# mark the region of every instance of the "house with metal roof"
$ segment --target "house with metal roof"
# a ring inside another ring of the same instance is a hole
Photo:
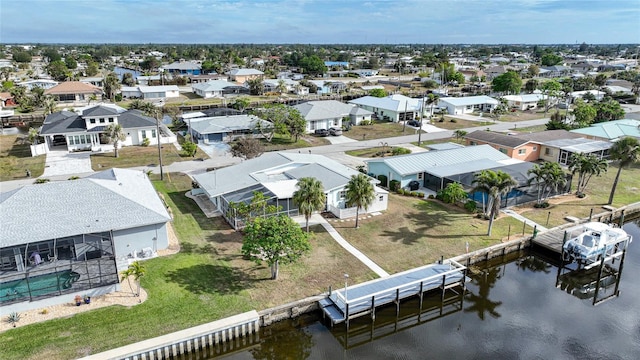
[[[11,191],[0,193],[0,217],[2,221],[0,228],[0,305],[4,311],[20,311],[68,302],[77,294],[97,295],[119,290],[119,272],[127,268],[131,261],[153,257],[157,251],[168,247],[167,223],[171,218],[146,174],[138,170],[110,169],[76,180],[55,181],[43,184],[28,185]]]
[[[576,153],[585,154],[592,154],[602,159],[608,159],[610,156],[610,149],[614,143],[607,141],[595,140],[583,138],[568,138],[566,139],[558,139],[544,142],[541,147],[540,158],[541,160],[557,162],[562,165],[567,165],[572,154]]]
[[[507,105],[511,108],[515,108],[522,111],[536,109],[538,102],[545,99],[545,95],[538,93],[534,93],[532,94],[508,95],[501,97],[507,101]]]
[[[475,112],[490,112],[499,105],[499,101],[488,96],[483,95],[479,96],[457,97],[446,97],[438,99],[438,107],[447,109],[448,114],[454,115],[467,114]]]
[[[366,96],[348,101],[348,103],[356,105],[361,108],[373,112],[379,120],[380,119],[394,122],[414,120],[419,115],[423,103],[422,99],[418,99],[410,98],[400,94],[394,94],[389,96],[381,98],[370,96]]]
[[[263,78],[264,74],[262,71],[256,69],[246,68],[239,68],[237,69],[233,69],[230,71],[228,73],[230,80],[235,82],[239,84],[243,84],[249,80],[258,79]]]
[[[195,62],[189,61],[179,61],[170,64],[161,66],[160,69],[161,71],[165,71],[173,75],[197,75],[201,74],[201,64]]]
[[[628,136],[640,139],[640,120],[630,119],[623,119],[606,122],[595,123],[588,127],[579,129],[571,130],[572,133],[579,134],[590,139],[594,139],[608,141],[617,141],[617,140]]]
[[[199,188],[191,190],[193,195],[206,197],[234,228],[244,227],[242,219],[230,209],[230,203],[249,203],[253,197],[254,192],[259,192],[265,195],[268,204],[279,207],[279,212],[291,216],[299,215],[298,207],[292,200],[298,180],[304,177],[314,177],[322,183],[327,199],[325,211],[329,211],[339,218],[355,217],[356,207],[346,207],[345,196],[345,187],[352,176],[360,173],[322,155],[281,152],[271,152],[235,165],[196,175],[193,177]],[[370,178],[376,194],[373,204],[365,211],[370,213],[387,210],[388,192],[376,186],[378,180]]]
[[[120,123],[126,135],[126,139],[118,144],[122,146],[141,145],[148,141],[148,145],[157,144],[158,138],[156,120],[143,114],[140,110],[127,110],[113,104],[99,104],[91,106],[78,108],[73,111],[62,111],[49,114],[45,119],[39,134],[45,138],[45,151],[57,149],[65,149],[69,151],[113,151],[113,145],[107,143],[103,136],[108,125]],[[164,124],[160,124],[160,143],[170,143],[175,141],[175,136]]]
[[[495,168],[522,162],[514,159],[488,145],[480,145],[442,150],[435,150],[412,154],[376,159],[370,159],[365,161],[368,167],[368,173],[387,176],[389,181],[395,180],[399,181],[401,187],[407,187],[411,181],[417,180],[424,187],[436,191],[443,189],[452,179],[455,175]]]
[[[141,85],[131,87],[125,86],[121,87],[121,91],[123,98],[136,99],[154,99],[175,98],[179,97],[179,89],[177,85],[146,86]]]
[[[312,133],[318,129],[328,129],[332,127],[342,128],[344,118],[350,118],[353,111],[354,120],[359,117],[362,119],[366,117],[365,113],[354,110],[355,106],[334,100],[325,100],[323,101],[310,101],[292,106],[293,108],[297,109],[306,121],[306,133]]]
[[[188,132],[196,141],[208,144],[216,142],[229,142],[234,140],[239,137],[243,137],[247,136],[256,137],[260,136],[260,132],[256,130],[258,126],[269,127],[271,123],[253,115],[233,115],[229,116],[199,117],[191,118],[187,120],[188,126]]]
[[[249,88],[235,83],[224,80],[210,80],[210,81],[192,84],[192,91],[197,95],[202,97],[206,99],[211,98],[221,98],[226,95],[233,94],[249,94]]]

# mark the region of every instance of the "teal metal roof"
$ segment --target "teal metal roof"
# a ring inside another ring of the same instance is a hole
[[[621,119],[623,120],[618,120],[601,123],[592,124],[590,127],[572,130],[570,132],[612,140],[627,136],[640,138],[640,121],[632,119]]]

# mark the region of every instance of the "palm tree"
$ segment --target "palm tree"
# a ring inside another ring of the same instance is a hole
[[[326,201],[326,195],[325,195],[322,183],[318,180],[312,177],[305,177],[300,179],[296,185],[298,189],[293,194],[293,202],[298,205],[300,212],[305,215],[306,225],[306,231],[309,232],[309,219],[313,212],[322,210],[324,208]]]
[[[120,89],[121,86],[117,76],[114,72],[110,72],[104,79],[104,92],[108,99],[112,101],[114,100],[116,92]]]
[[[92,101],[93,102],[97,101],[97,95],[95,94],[91,94],[88,98],[88,105],[90,105]]]
[[[57,105],[54,97],[50,95],[46,95],[43,100],[44,115],[52,114],[56,109]]]
[[[119,142],[126,140],[126,134],[120,124],[115,124],[110,124],[105,128],[105,132],[103,135],[107,142],[113,144],[114,146],[115,157],[118,158],[118,148]]]
[[[137,283],[137,291],[136,296],[140,296],[140,278],[146,274],[146,270],[145,266],[138,261],[133,261],[125,271],[121,272],[121,280],[127,279],[130,286],[130,278],[132,275],[134,279]]]
[[[568,167],[571,172],[572,176],[578,173],[576,195],[579,197],[584,197],[584,192],[590,179],[594,175],[599,176],[608,169],[608,164],[606,160],[597,156],[594,154],[585,155],[581,153],[575,153],[570,156],[568,163]]]
[[[557,193],[559,188],[564,186],[566,183],[566,175],[558,163],[552,162],[545,162],[542,167],[545,175],[544,181],[547,192],[546,196],[542,196],[544,200],[550,197],[552,193]]]
[[[456,140],[458,140],[462,138],[467,135],[467,131],[459,129],[454,131],[454,135],[456,138]]]
[[[28,131],[28,138],[32,145],[36,145],[38,144],[39,134],[38,129],[36,128],[30,127]]]
[[[357,175],[352,175],[350,180],[347,184],[345,190],[346,194],[345,199],[347,207],[356,206],[356,218],[355,227],[358,228],[358,222],[359,210],[362,208],[367,209],[373,202],[375,198],[375,190],[367,175],[361,173]]]
[[[489,218],[488,236],[491,236],[492,227],[494,219],[500,208],[500,200],[501,196],[505,195],[519,183],[508,174],[502,171],[485,170],[476,174],[473,182],[475,185],[473,191],[480,191],[488,194],[489,198],[489,206],[490,211]]]
[[[606,204],[612,204],[615,192],[619,179],[622,168],[638,161],[640,157],[640,143],[637,139],[630,137],[626,137],[619,140],[610,148],[611,159],[615,161],[619,161],[619,166],[611,191],[608,203]]]

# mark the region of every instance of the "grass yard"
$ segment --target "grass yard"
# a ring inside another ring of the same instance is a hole
[[[262,142],[265,147],[265,152],[286,150],[309,147],[316,146],[329,145],[330,143],[328,140],[322,137],[317,137],[309,135],[300,136],[297,142],[293,141],[296,139],[291,139],[288,137],[279,135],[275,135],[270,143],[263,140]]]
[[[367,148],[362,149],[350,150],[345,152],[347,155],[366,158],[370,158],[379,157],[384,151],[384,157],[394,156],[393,153],[393,149],[407,149],[402,147],[390,146],[384,146],[384,150],[382,146],[377,147]]]
[[[366,140],[377,139],[417,134],[417,129],[408,126],[404,127],[402,123],[396,123],[385,121],[375,121],[373,125],[364,125],[352,126],[350,130],[342,133],[347,137],[357,140]],[[403,133],[403,126],[405,131]]]
[[[30,145],[24,135],[19,135],[0,135],[0,181],[7,181],[25,178],[27,169],[29,169],[33,178],[39,177],[43,174],[45,165],[46,155],[42,155],[35,157],[31,157]]]
[[[355,222],[331,222],[344,238],[388,272],[393,273],[434,262],[442,256],[448,258],[466,252],[466,242],[470,243],[468,250],[472,251],[498,243],[507,238],[509,226],[511,224],[511,239],[522,234],[523,223],[504,215],[494,222],[492,237],[486,236],[488,221],[480,219],[460,208],[447,205],[435,200],[425,200],[390,194],[388,209],[383,214],[361,221],[358,229],[353,228]],[[527,225],[526,233],[531,234],[533,229]]]
[[[76,358],[208,322],[253,309],[260,310],[323,292],[331,285],[335,288],[343,286],[343,273],[347,272],[356,283],[372,279],[377,276],[343,249],[320,227],[313,228],[312,252],[297,264],[281,266],[279,280],[269,280],[270,274],[268,267],[245,260],[240,254],[241,236],[233,230],[220,218],[207,219],[192,201],[183,195],[191,186],[190,177],[180,174],[170,174],[171,182],[154,182],[175,216],[174,226],[181,241],[181,252],[175,255],[145,261],[147,275],[142,278],[142,285],[148,293],[148,299],[142,304],[129,308],[118,306],[107,307],[65,318],[15,328],[0,334],[0,341],[3,345],[0,354],[2,359],[65,359]]]
[[[595,214],[606,212],[602,207],[608,202],[610,191],[618,168],[616,163],[610,165],[607,173],[600,177],[593,177],[589,183],[586,190],[587,197],[580,199],[573,195],[566,195],[556,199],[551,199],[551,206],[545,209],[535,209],[532,205],[517,207],[515,210],[519,212],[524,216],[544,226],[550,211],[549,221],[549,227],[553,227],[567,223],[564,217],[567,216],[582,218],[588,217],[592,207]],[[640,201],[640,164],[637,163],[633,166],[622,170],[613,203],[614,208]]]
[[[537,125],[533,126],[517,128],[513,128],[514,131],[520,133],[532,133],[546,131],[547,129],[546,125]]]
[[[533,120],[537,119],[544,118],[544,111],[537,110],[534,112],[518,111],[514,112],[510,112],[500,117],[500,121],[505,122],[511,122],[524,121]]]
[[[121,148],[118,152],[120,157],[115,157],[113,152],[94,154],[90,156],[93,170],[98,171],[110,168],[117,167],[124,168],[142,166],[156,166],[159,164],[158,155],[158,150],[156,145],[151,145],[146,147],[142,146],[129,146]],[[162,144],[162,159],[163,165],[168,165],[174,162],[183,161],[189,161],[198,158],[208,158],[208,155],[198,147],[195,157],[189,157],[184,155],[171,144]]]
[[[486,126],[496,124],[492,121],[486,121],[482,122],[459,119],[447,116],[444,116],[444,120],[440,123],[440,118],[434,117],[431,122],[432,125],[442,129],[453,130],[475,127]],[[455,122],[450,121],[455,119]]]

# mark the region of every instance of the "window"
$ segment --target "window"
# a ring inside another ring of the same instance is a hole
[[[477,143],[476,141],[470,141],[470,145],[474,146],[478,144]]]
[[[553,154],[552,150],[549,148],[545,148],[545,155],[547,155],[548,156]]]
[[[384,201],[384,196],[382,195],[379,196],[379,201]]]
[[[423,180],[424,176],[424,173],[418,173],[417,176],[417,180]]]
[[[157,130],[153,129],[151,131],[151,136],[152,138],[156,138],[156,131]]]
[[[534,151],[537,151],[537,146],[535,146],[531,149]]]
[[[104,118],[100,118],[99,121],[101,124],[105,123],[105,119]]]
[[[505,154],[507,154],[507,149],[503,148],[499,148],[499,151]]]
[[[141,130],[141,134],[143,139],[146,139],[147,138],[146,134],[146,130]]]
[[[525,155],[526,153],[526,149],[519,149],[518,152],[519,155]]]
[[[346,191],[340,191],[339,194],[339,199],[345,199],[346,197]]]
[[[96,122],[96,119],[90,119],[90,123],[93,124],[97,123]]]
[[[115,122],[114,121],[114,118],[108,118],[108,122],[111,123]]]
[[[339,119],[334,119],[333,122],[333,126],[338,126],[339,124]]]

